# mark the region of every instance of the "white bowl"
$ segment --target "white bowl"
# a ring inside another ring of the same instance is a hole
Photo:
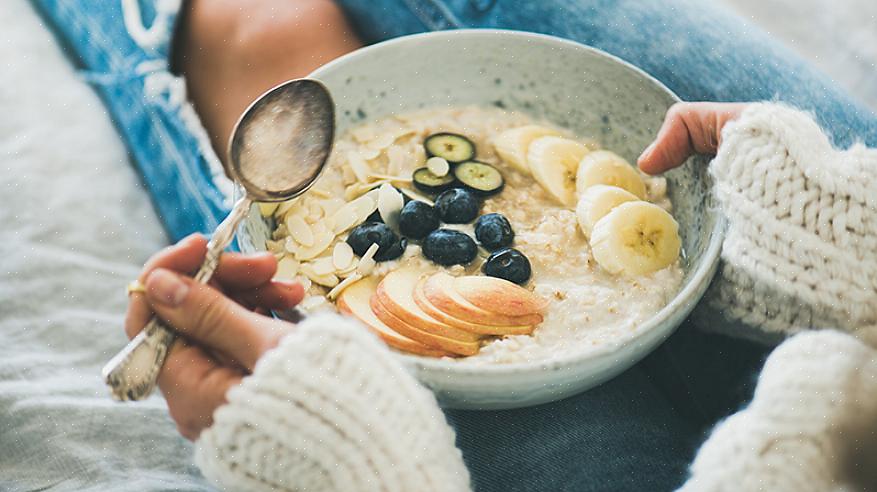
[[[470,105],[497,105],[549,120],[584,137],[592,137],[632,162],[655,135],[665,112],[678,98],[660,83],[642,71],[607,53],[569,41],[545,35],[499,30],[462,30],[428,33],[399,38],[361,49],[331,62],[310,75],[328,85],[336,104],[337,136],[361,122],[383,116],[425,108]],[[608,380],[638,362],[674,331],[702,296],[716,269],[724,225],[712,207],[705,161],[695,159],[667,174],[670,195],[683,240],[685,275],[681,289],[671,302],[631,335],[599,349],[541,362],[488,365],[468,365],[418,356],[398,355],[421,382],[433,390],[444,407],[475,409],[497,409],[523,407],[568,397]],[[264,250],[271,226],[254,208],[238,236],[242,251]]]

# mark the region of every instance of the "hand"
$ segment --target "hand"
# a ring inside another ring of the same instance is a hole
[[[703,154],[715,154],[721,142],[721,133],[724,125],[738,117],[749,103],[726,103],[699,102],[695,103],[676,103],[668,110],[663,123],[654,142],[646,148],[637,161],[641,170],[649,174],[658,174],[676,167],[684,163],[686,159],[694,153]]]
[[[293,325],[258,313],[271,309],[289,309],[300,301],[304,294],[301,284],[272,281],[276,268],[276,259],[269,253],[248,256],[232,253],[223,254],[218,267],[209,285],[199,284],[186,275],[200,267],[206,253],[206,241],[201,235],[193,235],[153,256],[145,265],[139,279],[146,287],[145,294],[132,294],[126,317],[125,330],[129,337],[136,335],[155,312],[182,336],[171,348],[158,379],[158,384],[167,401],[170,414],[177,424],[179,432],[190,440],[196,439],[202,430],[211,425],[214,410],[225,402],[225,393],[252,370],[260,356],[278,343],[280,339]]]

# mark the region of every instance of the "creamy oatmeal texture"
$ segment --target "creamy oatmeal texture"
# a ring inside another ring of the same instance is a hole
[[[614,342],[631,335],[670,300],[681,284],[683,273],[678,263],[652,274],[634,277],[608,274],[594,261],[588,241],[579,228],[575,211],[561,205],[553,199],[529,176],[524,175],[502,161],[494,151],[491,141],[501,131],[533,123],[527,116],[492,108],[467,107],[447,110],[429,110],[391,117],[355,128],[337,141],[326,170],[312,189],[293,204],[282,204],[273,212],[276,218],[297,212],[310,224],[311,235],[320,236],[322,218],[333,216],[342,205],[382,183],[388,182],[402,189],[411,188],[411,175],[414,170],[425,165],[424,137],[437,132],[452,132],[467,136],[477,147],[477,159],[495,166],[503,174],[506,184],[502,192],[484,200],[482,214],[497,212],[506,216],[515,232],[514,247],[524,253],[532,264],[533,276],[524,286],[550,301],[542,322],[531,335],[516,335],[487,341],[478,354],[453,360],[461,364],[515,363],[553,358]],[[302,305],[305,310],[313,311],[333,308],[325,296],[334,285],[332,279],[318,276],[329,269],[312,266],[332,262],[333,250],[330,244],[316,261],[307,265],[289,258],[287,222],[278,220],[279,225],[268,247],[283,259],[280,270],[287,276],[300,275],[308,289],[309,296]],[[404,266],[418,266],[433,270],[445,269],[452,274],[478,274],[488,252],[479,247],[479,256],[468,266],[441,267],[425,259],[418,244],[409,243],[402,257],[397,260],[377,263],[370,274],[380,276]],[[669,210],[665,179],[642,175],[649,201]],[[474,236],[472,224],[443,225]],[[342,233],[332,239],[332,244],[343,243],[348,233]],[[344,283],[340,273],[335,280]]]

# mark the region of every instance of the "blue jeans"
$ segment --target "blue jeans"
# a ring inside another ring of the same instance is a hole
[[[662,346],[638,365],[606,384],[566,400],[527,409],[493,412],[447,411],[478,491],[540,491],[669,490],[684,482],[687,465],[712,424],[737,409],[750,397],[756,374],[768,351],[749,342],[703,333],[687,322]],[[491,27],[535,31],[569,38],[608,51],[650,72],[684,99],[730,101],[781,100],[812,111],[839,146],[858,140],[877,147],[877,117],[787,50],[734,16],[692,0],[545,0],[537,2],[495,0],[339,0],[364,40],[370,42],[422,31],[466,27]],[[155,90],[156,81],[167,81],[167,44],[144,48],[125,30],[119,5],[75,0],[35,0],[37,5],[103,98],[140,171],[172,240],[194,231],[209,232],[228,209],[221,183],[191,122],[181,115],[179,99],[170,91]],[[143,24],[149,26],[156,17],[152,2],[141,0]]]

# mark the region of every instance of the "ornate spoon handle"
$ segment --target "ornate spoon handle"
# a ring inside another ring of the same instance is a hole
[[[155,387],[158,375],[172,344],[176,338],[176,333],[156,317],[153,317],[140,332],[117,354],[102,368],[102,374],[115,399],[122,401],[145,399]],[[207,246],[206,258],[193,279],[201,283],[208,283],[218,265],[221,254],[231,241],[238,225],[248,212],[253,201],[245,196],[237,202],[229,215],[219,224]]]

